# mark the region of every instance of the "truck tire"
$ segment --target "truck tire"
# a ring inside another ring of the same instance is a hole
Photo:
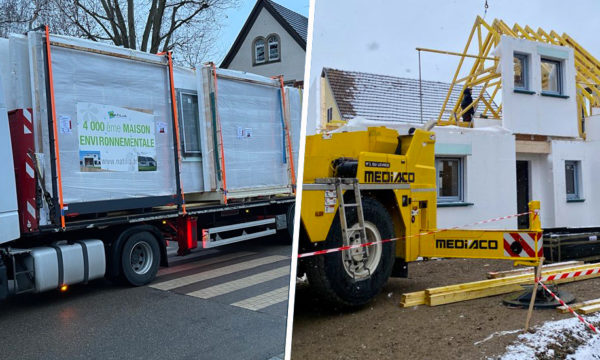
[[[160,250],[156,238],[150,232],[142,231],[132,235],[124,242],[121,254],[121,274],[124,282],[134,286],[142,286],[151,282],[156,276],[160,262]]]
[[[348,250],[351,259],[344,262],[343,257],[343,252],[336,252],[324,255],[313,256],[306,259],[304,268],[310,286],[329,303],[335,306],[343,308],[353,308],[365,305],[379,293],[391,274],[395,258],[395,242],[389,242],[382,244],[378,244],[368,247],[369,251],[366,261],[356,267],[351,266],[354,260],[365,259],[362,249]],[[364,217],[368,241],[376,241],[394,238],[394,229],[391,217],[384,206],[378,200],[366,197],[362,199]],[[341,231],[339,213],[334,220],[326,240],[323,245],[323,249],[335,248],[343,245]],[[355,208],[350,208],[346,211],[349,228],[358,222]]]

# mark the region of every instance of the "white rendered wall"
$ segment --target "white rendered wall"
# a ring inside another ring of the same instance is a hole
[[[434,127],[436,135],[436,156],[453,156],[447,153],[441,154],[439,150],[443,148],[442,144],[462,144],[471,146],[471,155],[464,156],[464,201],[473,205],[454,207],[438,207],[437,224],[438,228],[446,228],[463,225],[497,217],[515,214],[517,209],[516,198],[516,191],[515,140],[514,135],[499,128],[490,128],[470,129],[451,126]],[[517,229],[517,219],[513,218],[470,228],[500,229],[504,228]]]
[[[230,64],[229,63],[228,69],[238,70],[257,74],[270,77],[271,76],[283,75],[286,81],[292,80],[301,81],[304,77],[305,52],[302,48],[268,11],[263,8],[259,14],[256,20]],[[280,61],[276,62],[257,65],[253,65],[253,43],[254,39],[260,36],[265,38],[269,35],[275,33],[280,37]]]
[[[526,134],[551,135],[565,137],[578,137],[576,96],[574,58],[573,50],[571,48],[502,36],[500,43],[496,50],[496,56],[500,56],[500,70],[502,78],[503,127],[515,133]],[[563,94],[569,98],[550,97],[541,95],[541,69],[540,60],[541,56],[561,61]],[[515,52],[529,55],[529,90],[534,91],[534,94],[514,93],[514,71],[513,56]]]
[[[600,132],[600,114],[588,118],[586,122],[586,128],[588,136],[586,141],[552,140],[552,151],[553,175],[556,195],[554,201],[555,213],[555,227],[600,227],[600,189],[597,182],[600,177]],[[586,201],[582,202],[567,202],[566,198],[565,161],[569,160],[580,161],[581,189],[581,197]]]

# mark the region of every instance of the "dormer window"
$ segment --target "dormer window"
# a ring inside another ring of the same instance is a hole
[[[255,64],[259,64],[264,63],[266,62],[265,45],[265,41],[263,37],[255,39],[254,44],[254,60]]]
[[[280,59],[279,37],[276,35],[272,35],[268,38],[269,60],[270,61],[275,61]]]

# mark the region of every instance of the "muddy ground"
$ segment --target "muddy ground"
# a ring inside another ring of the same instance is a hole
[[[432,307],[424,306],[405,308],[399,308],[402,293],[423,290],[427,288],[485,279],[486,272],[512,269],[512,264],[506,261],[450,259],[413,263],[409,265],[409,279],[391,278],[382,291],[371,304],[358,311],[346,313],[326,308],[304,282],[297,282],[292,349],[292,359],[481,359],[494,358],[503,354],[507,346],[517,339],[517,333],[496,336],[477,345],[475,343],[483,340],[493,333],[523,328],[527,310],[506,307],[502,303],[503,295]],[[560,289],[571,292],[579,302],[600,297],[600,278],[560,285]],[[554,310],[535,310],[532,319],[533,327],[546,321],[568,318],[571,314],[561,314]]]

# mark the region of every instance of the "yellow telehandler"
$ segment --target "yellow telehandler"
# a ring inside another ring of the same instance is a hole
[[[529,202],[530,229],[524,230],[473,230],[457,229],[437,230],[436,225],[437,196],[434,151],[435,133],[424,129],[412,129],[405,135],[399,135],[397,131],[383,127],[372,127],[365,131],[343,132],[308,136],[306,142],[302,203],[298,275],[306,274],[309,284],[329,302],[341,307],[353,307],[365,305],[379,292],[390,276],[407,277],[407,263],[423,258],[439,257],[446,258],[476,258],[513,260],[516,264],[537,266],[542,256],[542,233],[539,215],[539,201]]]

